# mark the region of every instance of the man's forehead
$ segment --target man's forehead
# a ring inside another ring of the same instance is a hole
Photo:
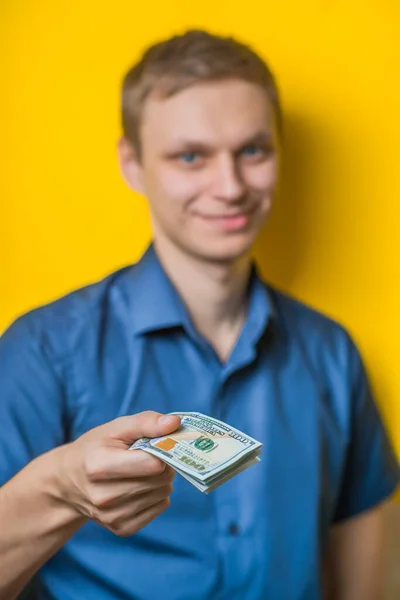
[[[193,85],[168,98],[163,98],[152,97],[147,100],[142,117],[142,132],[148,131],[152,136],[156,135],[158,139],[167,138],[175,143],[196,140],[205,143],[211,143],[213,138],[224,137],[241,138],[245,139],[257,135],[272,136],[274,120],[271,107],[264,90],[255,84],[235,80],[233,81],[212,82]]]

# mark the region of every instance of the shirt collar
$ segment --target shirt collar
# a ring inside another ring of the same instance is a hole
[[[150,245],[141,258],[130,270],[125,289],[128,299],[134,334],[141,334],[153,331],[183,326],[187,317],[185,307],[178,293],[162,267],[158,258],[153,244]]]
[[[264,333],[268,325],[275,315],[275,311],[272,299],[266,283],[260,277],[256,264],[253,262],[252,270],[249,285],[249,294],[248,315],[243,328],[243,336],[254,343],[257,343]]]
[[[149,332],[177,327],[184,327],[193,328],[189,314],[179,294],[164,270],[157,256],[153,243],[151,243],[141,258],[128,272],[128,278],[124,285],[126,294],[128,298],[129,310],[132,319],[133,333],[138,335]],[[248,340],[256,343],[261,337],[274,313],[273,303],[266,285],[260,278],[255,264],[253,264],[249,287],[249,304],[248,315],[242,333]]]

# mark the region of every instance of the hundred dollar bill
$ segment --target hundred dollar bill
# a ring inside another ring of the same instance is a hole
[[[129,450],[140,449],[154,455],[169,465],[201,491],[208,493],[235,475],[258,462],[262,444],[244,433],[215,418],[196,412],[174,412],[169,414],[178,415],[181,419],[181,425],[178,430],[168,435],[156,438],[142,438],[138,440],[131,446]]]

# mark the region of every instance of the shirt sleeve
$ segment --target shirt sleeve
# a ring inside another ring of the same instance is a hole
[[[361,357],[354,343],[350,340],[349,364],[351,383],[350,432],[350,440],[344,467],[342,481],[333,521],[338,522],[358,514],[373,507],[388,498],[396,489],[400,480],[400,466],[372,393],[366,370]]]
[[[0,486],[12,477],[34,458],[64,442],[63,421],[63,386],[50,356],[44,335],[36,320],[31,313],[17,319],[0,338]]]

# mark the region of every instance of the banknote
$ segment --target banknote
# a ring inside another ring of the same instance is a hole
[[[133,443],[129,450],[140,449],[160,458],[201,491],[208,493],[245,469],[257,463],[261,452],[262,444],[241,431],[215,418],[196,412],[172,412],[181,418],[181,425],[178,430],[168,435],[156,438],[141,438]]]

